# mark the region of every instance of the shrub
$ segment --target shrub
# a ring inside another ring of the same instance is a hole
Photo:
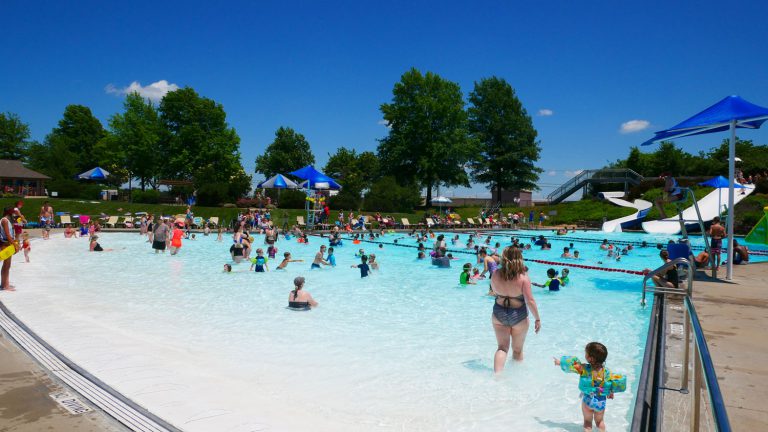
[[[328,203],[329,208],[336,210],[343,209],[347,209],[358,210],[360,207],[361,197],[353,192],[349,192],[342,189],[338,195],[329,198]]]
[[[242,208],[260,207],[260,200],[256,199],[244,198],[239,198],[236,203],[237,207]],[[261,200],[261,204],[262,204],[266,201],[265,200]]]
[[[374,183],[365,197],[364,210],[369,211],[396,212],[409,212],[420,203],[421,200],[419,188],[414,185],[402,186],[398,184],[394,177],[387,176]]]
[[[131,194],[132,201],[136,203],[155,204],[159,203],[160,199],[160,192],[156,190],[152,189],[148,189],[144,191],[138,190],[133,190]]]

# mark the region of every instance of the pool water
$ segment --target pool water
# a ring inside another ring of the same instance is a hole
[[[191,431],[309,430],[350,431],[370,430],[467,431],[523,430],[530,431],[578,430],[581,415],[576,376],[563,374],[552,362],[553,356],[582,355],[585,343],[596,340],[609,347],[608,368],[628,375],[628,390],[608,403],[607,424],[613,430],[627,430],[645,342],[649,309],[640,308],[641,276],[571,268],[571,284],[556,294],[533,288],[542,318],[542,332],[527,335],[524,363],[509,362],[502,376],[494,378],[491,365],[497,343],[490,322],[492,304],[486,280],[470,287],[457,284],[463,262],[477,263],[473,255],[461,253],[467,234],[462,234],[458,245],[447,244],[457,258],[451,269],[439,269],[416,259],[415,248],[365,242],[357,246],[348,241],[336,250],[337,267],[309,271],[312,258],[326,240],[311,236],[309,245],[280,240],[278,256],[287,251],[304,263],[289,263],[287,271],[249,272],[247,263],[236,265],[232,274],[222,272],[232,237],[218,243],[213,235],[185,241],[179,255],[155,254],[139,234],[104,233],[98,241],[112,252],[88,253],[86,240],[55,236],[49,241],[33,241],[32,263],[14,262],[12,275],[18,291],[0,297],[18,317],[64,354],[135,401],[183,429]],[[572,238],[599,239],[605,236],[634,240],[666,241],[646,236],[578,232],[565,241],[552,236],[553,251],[526,250],[525,258],[569,262],[558,257],[571,240],[582,255],[581,264],[641,270],[661,264],[655,247],[637,248],[619,262],[605,258],[598,244]],[[321,305],[308,313],[285,309],[294,276],[306,276],[306,288]],[[354,253],[359,247],[376,254],[382,269],[361,280]],[[548,266],[529,261],[531,280],[544,282]],[[415,245],[405,234],[386,234],[379,242]],[[537,233],[496,234],[492,240],[508,245],[512,234],[528,241]],[[270,260],[272,270],[280,260]]]

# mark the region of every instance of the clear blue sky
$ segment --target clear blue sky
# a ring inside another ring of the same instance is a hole
[[[224,105],[230,123],[239,132],[244,166],[250,171],[280,125],[291,126],[308,138],[321,168],[339,145],[370,151],[387,132],[381,121],[380,104],[390,100],[393,85],[409,67],[431,71],[460,84],[466,96],[479,78],[495,75],[510,81],[533,119],[541,140],[542,195],[580,169],[594,168],[626,155],[629,148],[652,136],[652,131],[673,125],[730,94],[738,94],[755,103],[768,106],[768,58],[766,54],[768,3],[764,0],[722,2],[705,0],[694,2],[646,1],[425,2],[415,1],[363,2],[245,2],[226,5],[213,2],[3,2],[0,32],[0,111],[16,112],[31,126],[34,139],[42,140],[56,124],[67,104],[87,104],[105,124],[110,115],[121,110],[122,98],[118,92],[137,80],[143,87],[161,80],[180,86],[189,86]],[[708,149],[727,137],[723,134],[679,141],[690,151]],[[768,144],[768,129],[744,132],[739,136]],[[482,185],[448,193],[489,195]],[[622,124],[633,120],[637,130],[647,124],[647,129],[622,134]],[[539,110],[549,110],[551,115],[539,115]]]

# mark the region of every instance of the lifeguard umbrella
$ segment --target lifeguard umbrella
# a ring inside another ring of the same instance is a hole
[[[294,189],[299,188],[298,184],[280,174],[277,174],[272,177],[258,184],[256,188],[285,189]]]
[[[728,188],[730,186],[728,180],[724,177],[720,175],[713,178],[704,182],[699,183],[699,185],[711,187],[720,189],[724,188]],[[721,200],[721,195],[723,194],[718,194],[718,216],[721,212],[722,207]],[[745,187],[739,183],[735,183],[733,188],[740,189],[738,188],[744,189]]]
[[[77,178],[83,180],[103,180],[107,178],[110,174],[109,172],[99,167],[96,167],[92,169],[78,175]]]
[[[290,174],[303,180],[307,180],[307,188],[311,189],[315,188],[315,183],[328,183],[328,189],[336,190],[342,187],[332,178],[318,171],[311,165],[308,165],[300,169],[292,172]]]
[[[452,203],[452,200],[444,196],[437,196],[430,201],[433,203],[438,203],[440,208],[441,214],[442,212],[442,205],[448,203]]]
[[[752,129],[759,129],[768,118],[768,109],[751,103],[736,95],[732,95],[725,98],[701,112],[669,129],[656,132],[655,136],[641,145],[648,145],[663,140],[730,130],[729,153],[729,166],[728,231],[728,254],[726,280],[732,280],[733,258],[733,244],[735,169],[735,136],[737,128]]]

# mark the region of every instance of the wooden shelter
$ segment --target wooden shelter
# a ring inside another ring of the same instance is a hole
[[[13,193],[22,196],[46,196],[45,181],[50,179],[50,177],[32,170],[24,166],[20,160],[14,160],[0,159],[0,192],[7,193]]]

